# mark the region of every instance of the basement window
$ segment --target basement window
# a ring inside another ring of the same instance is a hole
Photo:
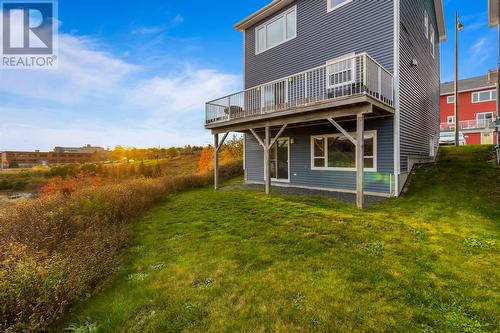
[[[311,166],[311,170],[325,170],[352,171],[356,171],[356,149],[354,144],[346,137],[341,134],[329,134],[331,135],[311,136],[311,149],[312,153]],[[377,136],[377,131],[365,131],[364,154],[364,171],[377,172],[377,160],[376,156]],[[355,139],[356,133],[349,133]]]

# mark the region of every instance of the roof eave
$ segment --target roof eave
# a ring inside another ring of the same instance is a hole
[[[256,12],[252,14],[246,18],[235,24],[234,28],[237,30],[242,32],[253,25],[275,13],[286,6],[294,2],[294,0],[273,0],[273,1]],[[440,41],[446,41],[447,39],[446,25],[445,21],[443,1],[441,0],[434,0],[435,4],[436,15],[438,24],[438,32]]]
[[[446,23],[445,19],[443,1],[441,0],[434,0],[435,6],[436,16],[438,27],[439,41],[442,42],[447,41],[448,38],[446,28]]]
[[[490,27],[494,27],[499,25],[499,1],[497,0],[489,0],[488,3],[488,17],[489,15],[488,22]]]
[[[273,1],[259,10],[234,25],[235,29],[241,32],[245,31],[248,28],[252,26],[258,22],[266,18],[275,13],[286,6],[294,2],[294,0],[273,0]]]

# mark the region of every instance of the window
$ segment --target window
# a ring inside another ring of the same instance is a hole
[[[453,95],[449,95],[451,96],[447,96],[447,104],[454,104],[455,102],[455,96]]]
[[[431,24],[430,26],[430,37],[429,35],[431,46],[431,54],[434,59],[435,56],[435,33],[434,28]]]
[[[297,31],[297,10],[295,6],[293,8],[281,14],[260,26],[256,28],[256,55],[296,37]]]
[[[327,11],[329,12],[341,7],[346,4],[354,0],[327,0],[328,6]]]
[[[355,82],[356,73],[355,60],[355,55],[353,54],[346,57],[341,58],[330,61],[326,64],[331,63],[327,68],[327,86],[329,89],[334,88],[341,87]]]
[[[480,113],[476,114],[476,118],[478,126],[485,127],[489,126],[493,119],[493,112],[483,112],[485,113]]]
[[[424,33],[426,38],[428,39],[429,37],[429,19],[428,14],[426,10],[424,10]]]
[[[261,89],[262,103],[266,110],[273,109],[281,106],[288,101],[288,81],[280,81],[275,83],[264,86]]]
[[[355,171],[356,167],[356,149],[354,144],[346,137],[341,134],[314,136],[311,139],[311,149],[312,153],[311,168],[314,170],[334,170]],[[377,167],[376,154],[376,131],[370,131],[365,133],[364,152],[364,167],[365,171],[376,171]],[[351,134],[354,139],[356,134]]]
[[[448,124],[454,124],[455,122],[454,116],[448,116],[447,121]]]
[[[474,103],[487,102],[492,101],[496,101],[497,96],[496,91],[497,90],[490,90],[488,91],[474,92],[472,95],[472,102]]]

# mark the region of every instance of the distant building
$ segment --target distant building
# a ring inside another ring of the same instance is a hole
[[[105,148],[93,146],[89,144],[88,145],[81,147],[56,147],[54,148],[54,152],[59,153],[88,153],[92,154],[97,153],[103,153],[107,150],[103,149]]]
[[[464,133],[466,144],[493,144],[497,141],[496,134],[492,125],[497,116],[496,102],[497,98],[497,86],[489,81],[488,75],[461,80],[458,82],[459,92],[458,96],[459,100],[459,105],[458,120],[460,132]],[[441,97],[440,101],[441,107],[441,123],[440,127],[441,133],[454,132],[456,123],[454,113],[454,86],[453,82],[441,83]]]
[[[88,145],[83,147],[55,147],[53,152],[41,152],[37,150],[32,152],[20,151],[6,151],[0,152],[0,168],[20,168],[31,167],[39,165],[58,165],[76,163],[89,163],[105,159],[107,152],[104,148]]]

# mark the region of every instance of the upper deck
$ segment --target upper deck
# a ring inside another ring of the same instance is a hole
[[[378,109],[392,113],[394,109],[394,80],[392,74],[366,53],[361,53],[340,58],[321,66],[248,89],[206,103],[206,119],[205,128],[210,129],[215,129],[235,124],[239,124],[294,114],[310,112],[323,109],[348,107],[350,105],[368,103],[372,104]]]

